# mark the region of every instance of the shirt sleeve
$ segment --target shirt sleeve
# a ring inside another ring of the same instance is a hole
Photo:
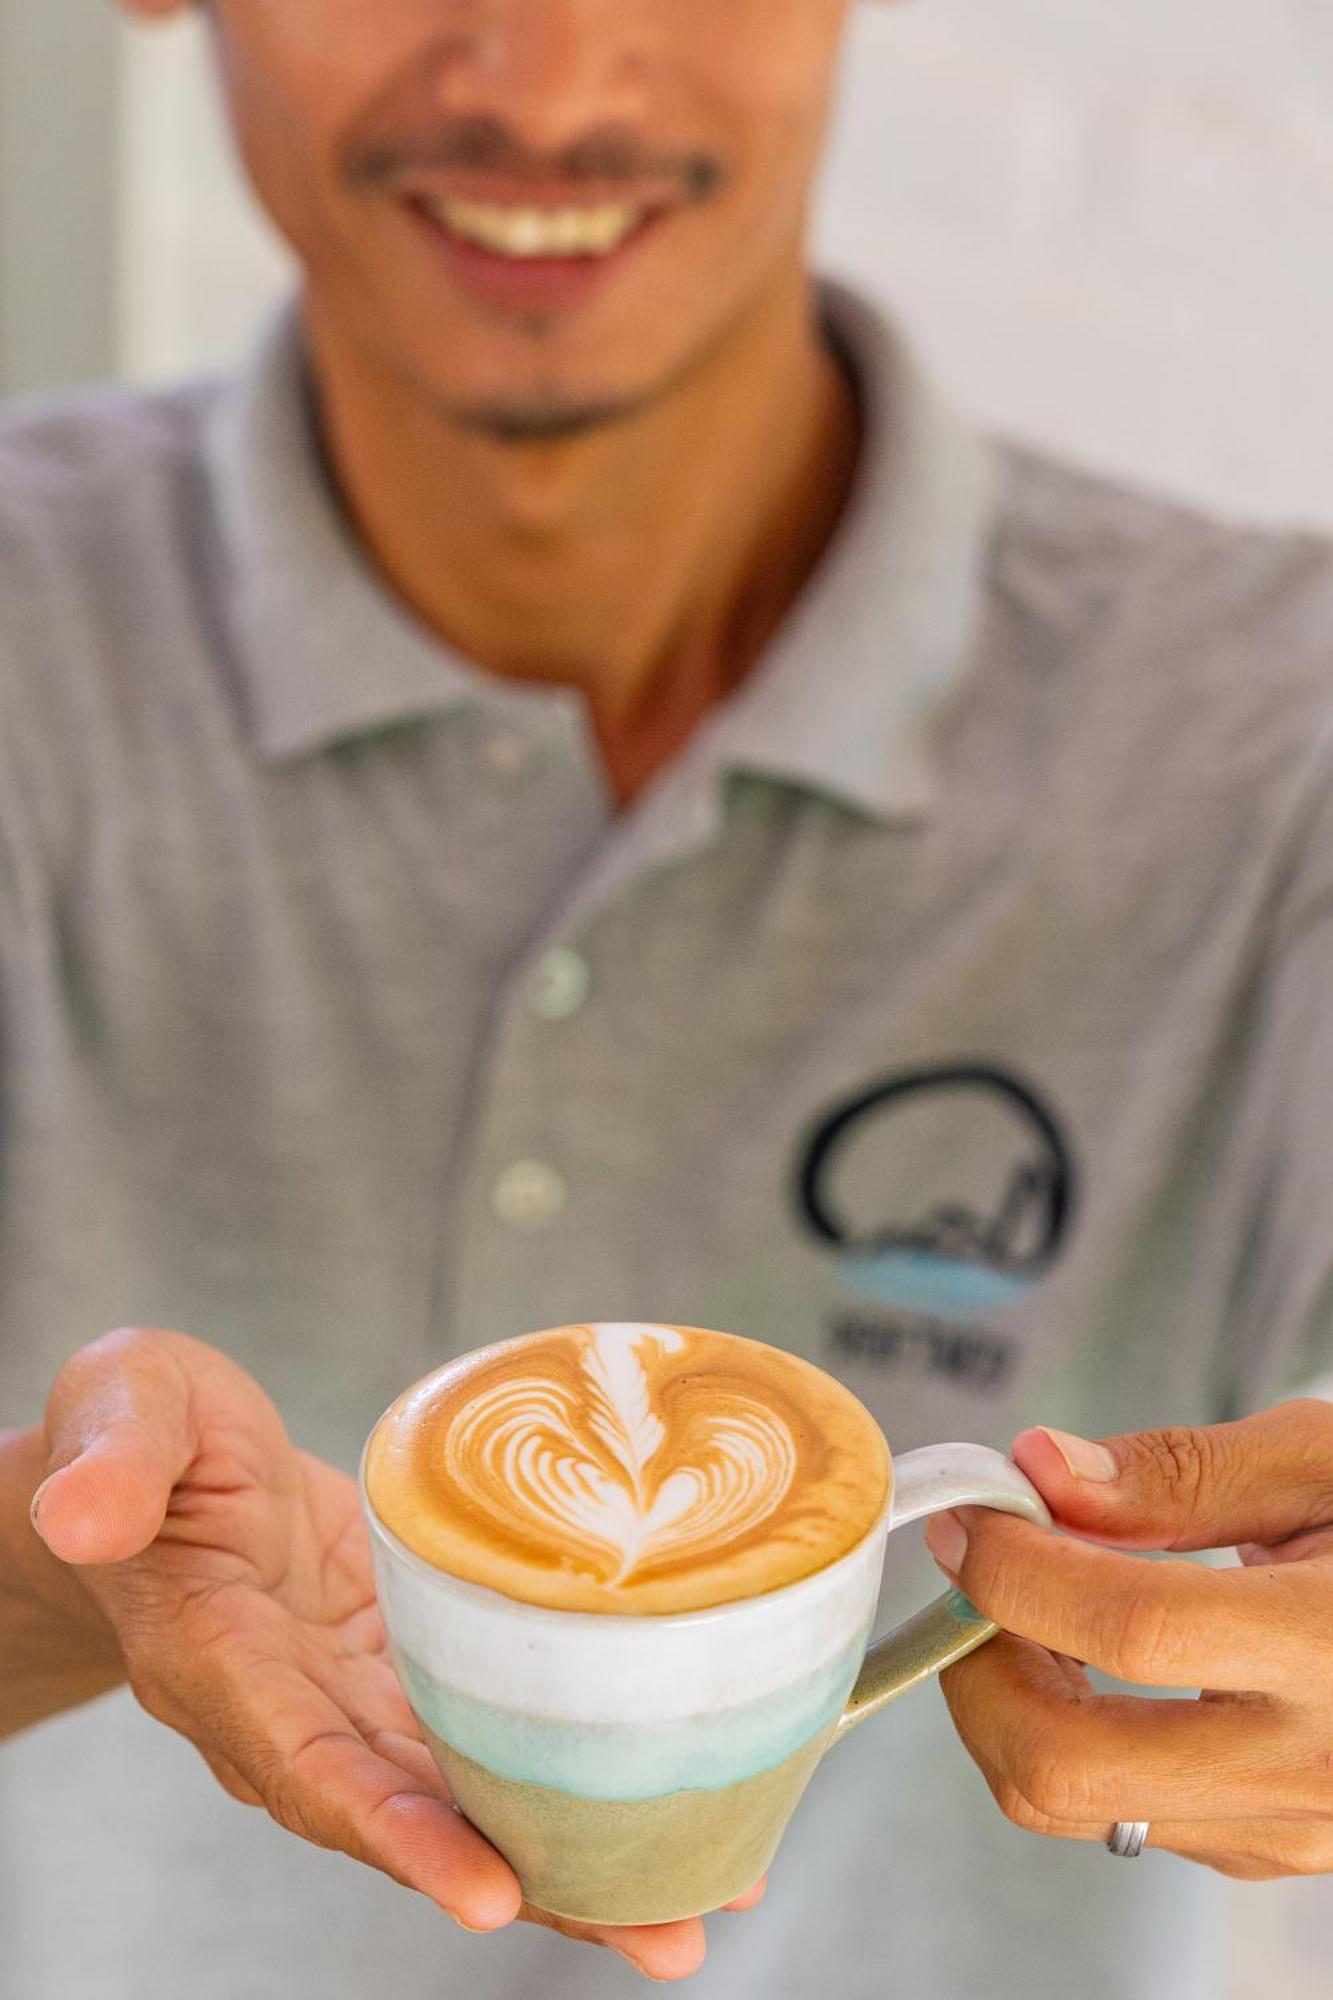
[[[1219,1391],[1224,1415],[1243,1415],[1295,1394],[1314,1392],[1333,1397],[1333,760],[1325,758],[1317,797],[1308,811],[1285,879],[1275,885],[1270,924],[1243,1008],[1239,1111],[1219,1168],[1232,1193],[1228,1208],[1231,1255],[1230,1305],[1221,1334]]]

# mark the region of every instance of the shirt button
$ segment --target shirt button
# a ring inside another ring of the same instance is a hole
[[[533,751],[527,741],[515,731],[497,729],[486,738],[483,748],[483,758],[488,770],[497,777],[512,778],[522,775],[533,761]]]
[[[514,1161],[498,1178],[492,1191],[492,1206],[501,1220],[517,1228],[538,1228],[555,1219],[567,1204],[569,1189],[564,1177],[549,1163],[531,1159]]]
[[[567,1019],[577,1012],[587,999],[591,983],[590,966],[582,955],[570,948],[558,948],[547,954],[538,967],[532,998],[533,1010],[541,1020],[553,1022]]]

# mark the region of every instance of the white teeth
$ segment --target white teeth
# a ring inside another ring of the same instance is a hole
[[[610,204],[587,208],[544,209],[486,204],[465,199],[427,200],[428,209],[452,232],[493,252],[520,259],[567,256],[606,255],[618,247],[642,221],[644,210],[628,204]]]

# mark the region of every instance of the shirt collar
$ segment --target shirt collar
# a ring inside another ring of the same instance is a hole
[[[575,692],[503,681],[453,651],[425,627],[374,571],[341,506],[320,446],[299,312],[293,304],[266,330],[249,368],[214,406],[205,448],[231,568],[231,604],[250,726],[262,756],[283,762],[387,727],[436,716],[461,705],[482,703],[517,714],[542,710],[567,725],[583,708]]]
[[[995,504],[990,450],[938,400],[907,347],[878,309],[843,285],[826,281],[821,294],[827,328],[848,359],[862,400],[865,434],[855,487],[830,547],[763,657],[741,688],[702,723],[684,756],[697,780],[709,787],[725,771],[752,771],[828,794],[877,819],[918,818],[935,797],[931,723],[966,670]],[[231,563],[240,657],[254,736],[263,755],[280,761],[396,723],[422,719],[471,701],[573,719],[583,703],[574,691],[507,682],[459,656],[432,635],[375,575],[340,507],[318,443],[298,311],[291,306],[267,333],[249,370],[213,409],[207,451]]]
[[[936,796],[932,727],[968,668],[997,503],[994,451],[940,400],[909,347],[879,309],[843,285],[824,283],[824,323],[852,369],[862,403],[863,450],[853,493],[825,556],[778,632],[759,668],[704,726],[699,754],[723,768],[746,769],[803,783],[880,820],[924,816]]]

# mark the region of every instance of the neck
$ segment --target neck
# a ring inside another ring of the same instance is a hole
[[[703,715],[744,681],[820,558],[848,498],[860,444],[855,396],[819,331],[809,280],[803,275],[719,342],[705,361],[654,405],[630,418],[566,440],[514,446],[464,428],[402,379],[341,341],[312,305],[306,310],[327,452],[353,526],[387,583],[427,627],[460,654],[501,677],[576,687],[582,692],[614,797],[628,803],[687,740]]]

